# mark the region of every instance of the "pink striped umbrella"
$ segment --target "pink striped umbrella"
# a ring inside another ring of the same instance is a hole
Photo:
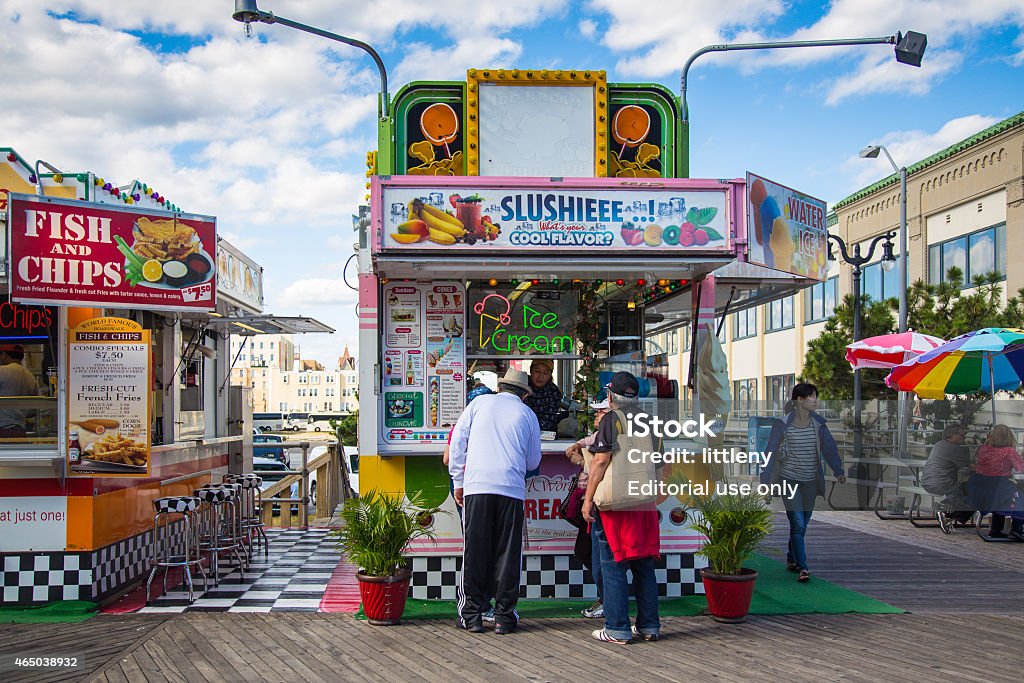
[[[937,347],[946,343],[943,339],[911,331],[902,333],[883,335],[858,341],[847,346],[846,358],[854,369],[875,368],[890,369]]]

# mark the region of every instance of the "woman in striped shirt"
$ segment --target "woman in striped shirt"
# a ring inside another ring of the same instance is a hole
[[[817,405],[817,390],[813,384],[801,383],[793,387],[791,404],[793,411],[773,425],[765,452],[774,454],[761,475],[762,483],[788,483],[788,490],[796,489],[791,498],[783,498],[790,527],[790,534],[787,557],[787,568],[791,571],[799,572],[798,581],[805,582],[810,579],[806,553],[805,536],[817,496],[824,495],[824,472],[822,466],[822,457],[828,463],[840,484],[845,483],[846,479],[838,449],[824,419],[815,412]]]

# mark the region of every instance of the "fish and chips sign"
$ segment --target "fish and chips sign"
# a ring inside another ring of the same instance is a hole
[[[148,210],[10,193],[8,216],[11,298],[20,303],[54,304],[160,310],[215,310],[217,227],[213,217]]]

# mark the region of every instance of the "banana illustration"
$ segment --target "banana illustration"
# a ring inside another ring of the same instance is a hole
[[[446,233],[454,237],[462,237],[465,233],[464,227],[461,221],[450,215],[431,206],[425,205],[419,200],[413,200],[410,204],[410,215],[415,214],[430,227],[435,230]]]
[[[447,232],[435,229],[428,224],[429,233],[428,238],[432,241],[439,244],[449,245],[455,243],[455,236]]]

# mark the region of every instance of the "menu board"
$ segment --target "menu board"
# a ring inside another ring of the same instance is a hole
[[[150,401],[151,355],[150,332],[133,321],[116,318],[99,318],[86,321],[69,331],[68,412],[68,471],[74,476],[150,476]],[[73,457],[72,451],[77,451],[78,458]]]
[[[421,283],[403,282],[386,285],[383,290],[384,318],[382,353],[380,421],[382,444],[422,445],[447,441],[448,433],[465,408],[465,303],[466,291],[461,282],[439,282]]]

